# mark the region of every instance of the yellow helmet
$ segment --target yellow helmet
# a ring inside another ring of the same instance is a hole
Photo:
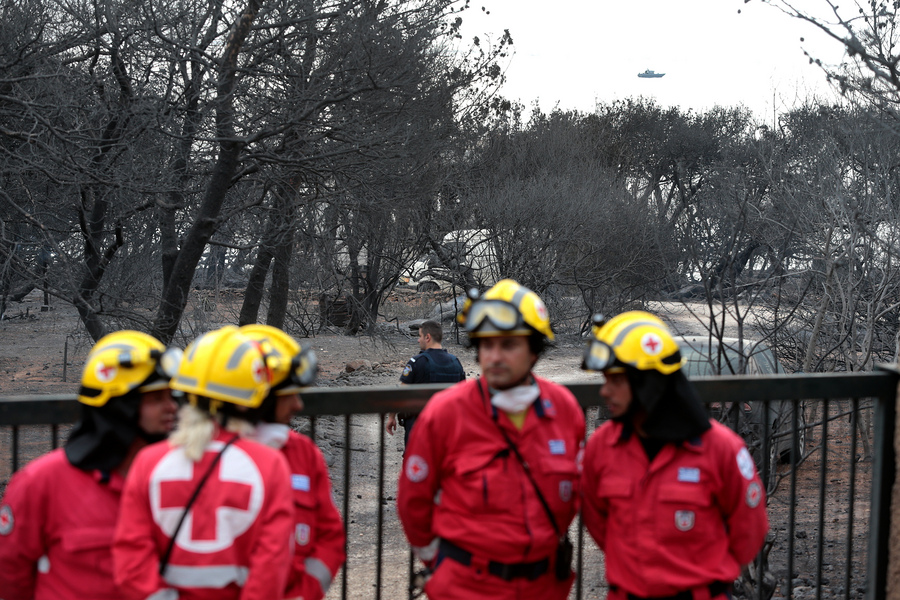
[[[592,330],[593,339],[588,343],[582,365],[583,369],[595,371],[611,371],[630,366],[642,371],[654,370],[666,375],[673,373],[680,369],[683,363],[679,348],[665,323],[654,315],[643,311],[627,311],[606,322],[599,315],[595,315]]]
[[[538,295],[531,290],[510,279],[504,279],[497,283],[479,298],[474,290],[470,292],[462,311],[457,318],[458,322],[463,325],[470,338],[518,335],[529,335],[536,332],[553,342],[554,336],[546,307]]]
[[[317,367],[317,357],[313,351],[295,341],[290,335],[279,329],[268,325],[258,324],[242,326],[239,330],[249,338],[258,342],[266,355],[266,360],[272,376],[271,386],[273,392],[277,395],[285,395],[298,392],[301,388],[311,385],[315,378]]]
[[[165,345],[152,336],[138,331],[122,330],[103,336],[94,346],[88,355],[82,375],[78,399],[81,403],[95,407],[102,407],[112,398],[123,396],[134,390],[142,393],[167,387],[180,359],[181,351],[173,348],[167,351]]]
[[[227,326],[204,334],[188,345],[178,370],[171,382],[172,389],[193,395],[250,408],[257,408],[269,393],[271,375],[267,366],[264,353],[258,342],[245,335],[235,326]]]

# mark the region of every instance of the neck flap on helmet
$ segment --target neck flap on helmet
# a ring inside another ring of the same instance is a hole
[[[97,407],[82,404],[82,418],[75,426],[66,443],[64,451],[70,463],[77,468],[88,471],[92,470],[111,471],[120,465],[125,459],[133,442],[141,433],[138,423],[141,395],[134,391],[123,396],[112,399],[103,406]]]
[[[710,428],[709,420],[704,407],[691,384],[681,370],[665,375],[654,370],[643,371],[630,367],[626,367],[626,374],[632,390],[634,400],[628,414],[633,417],[637,403],[646,415],[641,427],[642,431],[647,437],[669,442],[680,442],[695,438]]]

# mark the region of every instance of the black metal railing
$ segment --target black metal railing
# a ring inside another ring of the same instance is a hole
[[[738,582],[737,597],[769,598],[774,588],[784,598],[884,598],[887,570],[890,495],[896,470],[893,442],[896,414],[897,372],[888,368],[869,373],[699,378],[694,381],[702,399],[710,405],[711,413],[736,429],[746,439],[767,485],[771,531],[767,544],[750,570]],[[385,412],[417,412],[442,385],[380,387],[314,388],[304,392],[305,414],[295,423],[324,449],[348,533],[348,562],[328,598],[393,598],[413,592],[416,572],[394,511],[384,509],[393,503],[402,442],[384,437]],[[74,396],[0,397],[0,493],[13,472],[31,459],[57,445],[62,427],[75,421],[80,411]],[[602,557],[577,520],[572,529],[577,543],[576,567],[579,573],[571,598],[601,598],[607,590],[601,580]],[[589,435],[603,419],[597,383],[566,384],[588,413]]]

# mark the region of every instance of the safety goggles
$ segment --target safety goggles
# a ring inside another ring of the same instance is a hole
[[[473,303],[466,316],[465,329],[470,335],[475,334],[493,332],[499,332],[511,334],[527,334],[531,331],[526,325],[518,308],[511,303],[501,300],[480,300]]]
[[[312,384],[315,378],[318,367],[316,354],[310,349],[306,347],[302,347],[300,353],[292,358],[289,374],[283,383],[276,391],[276,395],[284,395],[294,393],[300,389],[298,388],[306,387]]]
[[[151,350],[148,357],[155,362],[154,370],[138,388],[139,392],[144,393],[167,388],[170,381],[175,375],[183,357],[183,351],[179,348],[169,348],[164,351]],[[121,367],[132,368],[146,359],[136,359],[129,352],[119,354],[118,360]]]
[[[585,351],[582,364],[582,369],[590,371],[607,371],[613,368],[621,366],[616,357],[612,349],[607,343],[594,339],[588,345]]]

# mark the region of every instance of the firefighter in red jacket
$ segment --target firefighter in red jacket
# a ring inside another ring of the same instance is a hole
[[[411,435],[399,481],[398,511],[407,537],[416,555],[434,571],[424,589],[432,600],[461,599],[521,599],[550,600],[566,598],[574,578],[570,566],[571,547],[565,534],[578,509],[578,462],[584,439],[584,414],[568,389],[533,375],[532,370],[547,342],[554,338],[545,306],[536,294],[511,280],[503,280],[465,307],[460,320],[475,348],[482,376],[464,381],[433,396],[420,416]]]
[[[610,600],[729,598],[732,583],[743,566],[751,562],[763,545],[768,528],[764,490],[753,461],[740,436],[708,417],[690,382],[681,371],[682,361],[679,348],[662,320],[643,311],[629,311],[606,322],[596,317],[592,338],[586,351],[583,368],[605,374],[601,395],[606,400],[611,418],[592,435],[585,451],[582,483],[584,524],[604,553]]]
[[[272,390],[264,402],[262,420],[257,427],[254,439],[282,451],[291,470],[290,481],[294,506],[293,562],[285,594],[285,599],[319,600],[323,598],[345,559],[345,531],[340,514],[332,499],[330,478],[323,455],[311,439],[292,430],[290,425],[293,415],[304,408],[299,392],[314,381],[317,365],[315,352],[302,346],[280,329],[265,325],[248,325],[241,328],[241,332],[260,343],[266,354],[278,360],[270,360],[272,376]]]
[[[258,344],[231,325],[203,335],[186,347],[184,358],[171,382],[172,389],[184,393],[189,401],[179,412],[179,425],[168,441],[148,446],[137,456],[125,484],[113,548],[114,577],[124,599],[268,600],[282,597],[287,582],[294,512],[288,467],[282,454],[250,439],[261,414],[260,407],[270,388],[268,359]]]
[[[155,338],[140,332],[124,330],[102,337],[90,351],[82,376],[78,399],[82,406],[82,416],[64,446],[30,463],[12,477],[0,506],[0,598],[7,600],[80,600],[87,598],[110,600],[121,598],[113,582],[111,547],[125,476],[137,451],[149,443],[163,439],[174,429],[177,407],[167,386],[180,352],[176,349],[169,350]]]

